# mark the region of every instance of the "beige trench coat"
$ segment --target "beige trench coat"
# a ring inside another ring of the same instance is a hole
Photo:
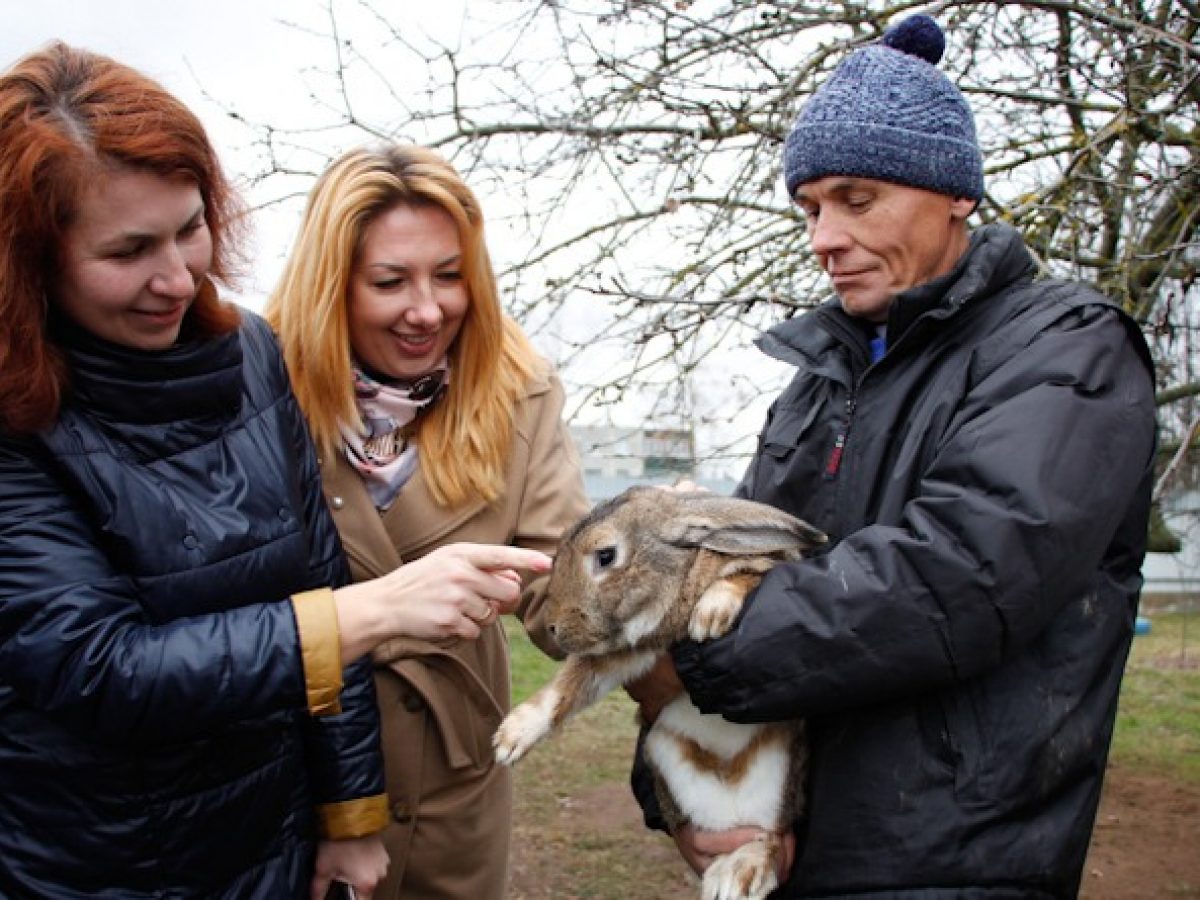
[[[388,879],[375,895],[376,900],[499,900],[506,895],[511,824],[512,788],[508,771],[492,762],[491,735],[510,706],[508,648],[502,626],[496,622],[476,641],[427,642],[403,638],[383,644],[374,654],[391,820],[383,836],[391,859]],[[434,504],[418,471],[386,514],[377,513],[358,475],[342,457],[322,462],[323,485],[356,581],[380,576],[447,543],[462,542],[511,544],[552,553],[562,531],[587,511],[577,452],[562,420],[563,390],[556,376],[537,378],[516,412],[516,426],[504,495],[491,505],[479,502],[448,510]],[[519,611],[534,641],[550,649],[539,618],[546,576],[526,581]]]

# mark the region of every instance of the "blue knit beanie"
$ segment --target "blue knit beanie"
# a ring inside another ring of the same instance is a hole
[[[945,37],[934,19],[922,14],[910,17],[885,32],[882,42],[859,49],[846,58],[802,108],[784,147],[784,175],[789,198],[800,185],[830,175],[858,176],[903,184],[953,196],[980,200],[983,193],[982,159],[970,109],[959,89],[935,67],[945,48]]]

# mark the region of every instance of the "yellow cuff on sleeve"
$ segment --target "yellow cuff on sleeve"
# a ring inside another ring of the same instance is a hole
[[[309,714],[317,716],[341,713],[339,697],[343,686],[340,652],[340,637],[333,591],[329,588],[322,588],[295,595],[291,598],[300,641]]]
[[[322,836],[332,840],[356,838],[376,833],[384,829],[388,822],[389,817],[387,795],[381,794],[370,797],[319,805],[318,811]]]

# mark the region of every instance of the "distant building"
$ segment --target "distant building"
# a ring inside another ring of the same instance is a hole
[[[694,481],[715,492],[729,494],[736,485],[731,479],[710,480],[698,477],[694,432],[690,429],[666,428],[634,428],[615,426],[572,426],[570,430],[580,454],[586,491],[589,499],[595,503],[609,498],[636,484],[670,484],[683,479]]]
[[[1164,503],[1163,514],[1166,525],[1181,541],[1181,549],[1175,553],[1148,553],[1143,568],[1144,579],[1143,598],[1146,606],[1151,609],[1162,606],[1176,606],[1186,603],[1195,604],[1200,594],[1200,491],[1193,489],[1170,495]]]
[[[644,428],[629,428],[614,426],[572,426],[571,431],[583,461],[585,474],[604,477],[653,478],[662,476],[689,477],[695,472],[695,451],[694,434],[690,429]]]

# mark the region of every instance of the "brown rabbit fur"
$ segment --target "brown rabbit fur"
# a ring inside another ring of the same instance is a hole
[[[727,633],[738,615],[745,597],[770,568],[782,561],[795,560],[825,541],[825,535],[803,522],[764,504],[700,492],[688,493],[637,486],[594,509],[562,537],[550,577],[546,602],[546,623],[567,658],[551,681],[503,720],[493,740],[498,761],[510,765],[572,715],[647,672],[659,654],[684,637],[705,641]],[[715,860],[705,872],[701,890],[705,900],[743,900],[763,897],[776,885],[775,866],[781,837],[798,814],[802,799],[797,792],[806,760],[802,723],[738,724],[699,711],[684,694],[665,707],[645,736],[645,756],[655,776],[660,805],[671,832],[687,822],[707,831],[750,825],[762,829],[764,837]]]

